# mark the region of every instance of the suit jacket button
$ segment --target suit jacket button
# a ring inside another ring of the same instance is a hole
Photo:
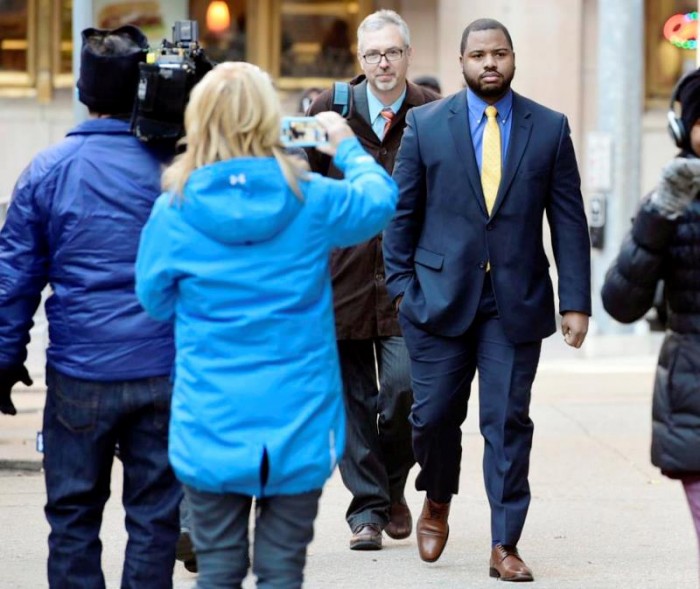
[[[484,270],[486,267],[486,263],[482,261],[478,265],[479,269],[480,269]]]
[[[486,227],[487,231],[491,231],[495,228],[494,227],[493,223],[488,223]]]

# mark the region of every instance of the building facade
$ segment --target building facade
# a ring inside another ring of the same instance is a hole
[[[199,23],[201,42],[213,59],[246,59],[272,72],[289,113],[294,112],[300,91],[311,86],[327,87],[334,79],[348,78],[358,70],[355,58],[356,46],[355,29],[363,17],[377,8],[393,8],[402,14],[411,27],[414,59],[409,75],[436,74],[446,94],[461,89],[462,79],[458,60],[460,35],[466,23],[486,15],[502,21],[511,30],[516,54],[515,90],[568,115],[582,168],[587,168],[586,136],[597,128],[599,116],[599,51],[600,44],[620,33],[614,29],[601,31],[599,10],[606,10],[605,0],[227,0],[219,3],[206,0],[0,0],[0,159],[3,163],[0,179],[0,200],[10,195],[14,181],[34,153],[61,138],[81,112],[73,100],[76,28],[91,25],[107,29],[131,22],[145,29],[153,45],[170,36],[170,26],[177,19],[195,19]],[[645,6],[638,26],[644,49],[639,56],[644,76],[635,82],[644,90],[639,120],[642,135],[640,193],[652,188],[661,165],[674,153],[666,134],[667,100],[678,77],[695,66],[694,32],[697,24],[697,0],[638,0]]]

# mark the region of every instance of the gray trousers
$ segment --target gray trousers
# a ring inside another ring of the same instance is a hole
[[[192,537],[197,556],[198,570],[197,589],[240,589],[250,566],[249,519],[253,498],[245,495],[207,493],[185,486],[185,491],[189,502],[192,519]],[[302,586],[307,547],[313,537],[313,526],[321,493],[321,489],[297,495],[282,495],[260,498],[255,501],[255,516],[252,569],[257,578],[257,588],[262,589],[298,589]]]
[[[411,390],[410,359],[402,337],[386,337],[366,340],[338,340],[338,347],[343,383],[347,422],[347,433],[345,454],[339,465],[343,482],[353,496],[346,513],[346,520],[353,531],[362,524],[373,523],[382,528],[389,522],[389,506],[403,497],[408,474],[415,461],[412,449],[412,433],[409,418],[413,396]]]

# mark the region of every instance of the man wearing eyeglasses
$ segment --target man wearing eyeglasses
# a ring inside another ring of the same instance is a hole
[[[344,483],[353,496],[345,517],[352,532],[350,548],[354,550],[379,550],[382,546],[382,530],[393,539],[407,538],[412,530],[412,518],[404,497],[404,490],[408,473],[415,462],[411,442],[411,428],[408,418],[412,402],[409,360],[398,323],[385,287],[382,236],[377,236],[361,245],[336,251],[331,259],[338,348],[341,365],[348,425],[345,457],[339,466]],[[406,76],[411,59],[410,33],[405,21],[393,10],[380,10],[366,17],[358,28],[358,60],[363,73],[350,82],[350,109],[347,117],[349,124],[363,145],[388,172],[392,172],[409,109],[438,99],[438,94],[407,81]],[[338,179],[342,174],[328,157],[311,149],[308,155],[312,170]],[[333,94],[329,89],[316,98],[307,114],[311,115],[332,109]]]

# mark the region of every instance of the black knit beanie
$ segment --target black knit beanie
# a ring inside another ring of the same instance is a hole
[[[82,31],[82,42],[80,76],[77,85],[80,100],[92,112],[102,114],[125,114],[131,112],[137,90],[139,78],[139,63],[146,61],[148,42],[144,34],[135,26],[127,25],[110,31],[93,28],[88,28]]]
[[[697,120],[700,119],[700,68],[686,76],[681,85],[678,95],[678,100],[681,106],[681,118],[687,136],[689,136],[691,130]]]

